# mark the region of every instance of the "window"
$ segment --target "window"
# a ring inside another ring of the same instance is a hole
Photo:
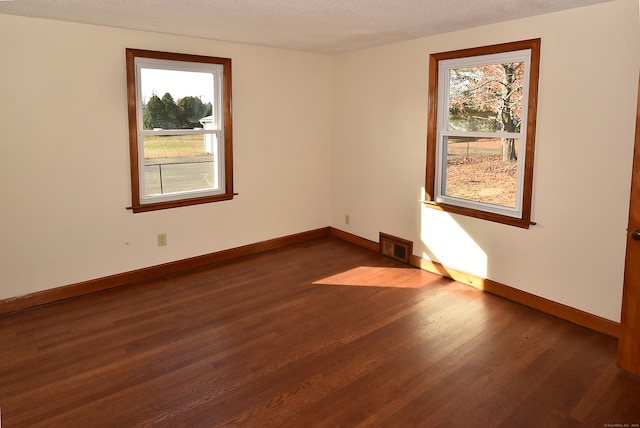
[[[231,88],[231,59],[131,49],[126,49],[132,196],[132,212],[141,212],[233,199]]]
[[[442,210],[526,228],[531,224],[531,203],[540,39],[495,45],[430,55],[429,107],[427,150],[426,198],[428,206]]]

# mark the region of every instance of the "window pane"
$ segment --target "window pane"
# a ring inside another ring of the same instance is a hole
[[[219,187],[219,180],[216,166],[214,161],[218,150],[217,134],[198,134],[194,135],[168,136],[144,136],[144,166],[145,196],[160,195],[181,192],[215,189]]]
[[[457,68],[449,70],[449,115],[448,130],[453,131],[490,132],[502,131],[513,132],[519,132],[522,113],[522,94],[524,71],[524,62],[511,62],[507,63]]]
[[[190,129],[203,127],[202,119],[212,115],[214,95],[214,73],[170,70],[150,68],[141,68],[141,94],[143,106],[143,129]]]
[[[502,139],[451,137],[444,137],[444,147],[446,147],[447,153],[443,194],[452,197],[514,208],[516,207],[516,197],[517,157],[519,141],[515,139]]]

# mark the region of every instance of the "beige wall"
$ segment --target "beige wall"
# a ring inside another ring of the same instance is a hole
[[[640,52],[640,31],[637,0],[624,0],[477,28],[339,55],[334,58],[334,81],[332,171],[332,226],[376,241],[379,230],[415,241],[414,253],[456,269],[472,273],[618,322],[620,312],[627,217]],[[424,195],[428,60],[430,53],[539,37],[542,44],[532,219],[539,224],[526,230],[423,208],[419,201]],[[344,215],[350,214],[351,225],[344,225]]]
[[[2,162],[0,181],[2,185],[0,281],[0,299],[18,296],[37,291],[323,227],[329,225],[331,57],[312,54],[144,32],[0,15],[0,110]],[[130,194],[125,73],[125,47],[230,57],[233,61],[235,191],[240,194],[233,201],[138,214],[125,210],[131,203]],[[156,234],[168,233],[168,247],[156,247]]]

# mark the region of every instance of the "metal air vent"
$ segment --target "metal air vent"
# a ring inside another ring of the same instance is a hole
[[[405,263],[410,264],[410,258],[413,252],[413,243],[410,241],[380,232],[379,235],[379,252],[383,255]]]

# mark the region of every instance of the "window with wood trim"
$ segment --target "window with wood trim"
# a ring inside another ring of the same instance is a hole
[[[132,200],[133,213],[233,199],[232,117],[231,112],[231,59],[134,49],[126,49]]]
[[[427,149],[426,198],[428,207],[525,228],[531,226],[531,207],[538,79],[539,71],[540,38],[496,45],[439,53],[430,55],[429,106]]]

